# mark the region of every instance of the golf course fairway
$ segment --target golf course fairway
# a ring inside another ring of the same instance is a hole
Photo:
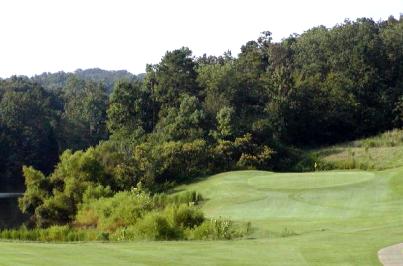
[[[331,171],[300,173],[275,173],[260,171],[237,171],[218,174],[178,188],[176,193],[186,190],[194,190],[201,193],[205,199],[202,208],[208,217],[222,217],[229,218],[236,222],[252,222],[252,233],[247,239],[226,241],[178,241],[158,242],[146,241],[113,243],[115,242],[62,243],[0,242],[0,265],[189,265],[376,265],[381,265],[377,256],[377,251],[384,247],[403,241],[403,167],[382,171]]]

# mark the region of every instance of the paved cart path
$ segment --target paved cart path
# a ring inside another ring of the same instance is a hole
[[[403,242],[399,244],[394,245],[387,247],[386,247],[378,251],[378,256],[381,263],[385,266],[403,266]]]

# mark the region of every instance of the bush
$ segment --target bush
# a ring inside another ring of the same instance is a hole
[[[112,238],[116,240],[133,240],[137,239],[156,240],[176,240],[185,238],[185,232],[188,230],[192,230],[204,222],[204,217],[202,212],[194,207],[185,205],[169,205],[163,210],[157,210],[146,214],[145,216],[138,220],[136,224],[120,228],[113,233]]]
[[[182,230],[171,225],[168,221],[167,217],[165,217],[159,213],[149,213],[131,229],[135,230],[134,236],[135,234],[138,238],[150,240],[174,240],[182,238]]]
[[[225,219],[210,219],[212,220],[207,220],[197,227],[192,230],[187,231],[188,239],[201,240],[228,240],[243,237],[250,233],[251,229],[251,223],[246,223],[241,225],[235,226],[231,220]]]
[[[75,224],[78,226],[98,228],[103,231],[113,231],[120,227],[123,227],[135,224],[137,220],[145,214],[153,209],[153,203],[152,198],[148,193],[134,190],[130,192],[120,192],[109,198],[102,198],[85,203],[81,205],[76,217]]]
[[[184,205],[171,205],[166,208],[163,213],[170,223],[172,227],[181,228],[193,228],[199,226],[204,220],[204,216],[202,212],[198,209]]]

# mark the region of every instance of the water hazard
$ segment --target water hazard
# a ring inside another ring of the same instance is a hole
[[[18,197],[22,194],[20,193],[0,193],[0,229],[9,228],[14,228],[18,227],[26,220],[26,216],[22,214],[18,207]]]

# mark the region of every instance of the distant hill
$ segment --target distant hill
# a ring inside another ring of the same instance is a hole
[[[78,69],[73,72],[66,72],[62,71],[54,73],[45,72],[39,75],[36,75],[31,78],[34,81],[40,84],[45,88],[49,90],[56,90],[62,87],[64,87],[69,78],[75,76],[78,78],[85,80],[89,80],[97,82],[102,82],[106,87],[108,91],[112,90],[115,82],[119,80],[129,80],[142,79],[144,75],[142,74],[137,76],[125,70],[105,70],[98,68],[92,68],[90,69],[84,69],[86,70]]]

